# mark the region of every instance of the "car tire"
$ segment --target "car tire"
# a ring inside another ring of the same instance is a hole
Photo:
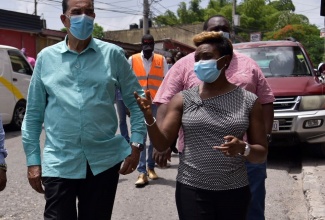
[[[10,126],[12,130],[21,130],[21,128],[24,117],[26,110],[26,102],[22,101],[16,104],[13,114],[12,120]]]

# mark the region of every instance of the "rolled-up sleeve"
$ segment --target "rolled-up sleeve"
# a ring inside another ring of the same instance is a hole
[[[252,70],[255,71],[255,74],[254,74],[257,78],[257,89],[256,94],[258,97],[261,104],[273,103],[275,100],[274,95],[271,88],[265,78],[264,75],[259,67],[257,67]]]

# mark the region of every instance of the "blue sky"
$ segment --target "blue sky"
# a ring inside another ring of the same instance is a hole
[[[135,23],[139,24],[139,20],[142,16],[142,4],[143,0],[95,0],[96,16],[95,22],[104,28],[105,31],[110,30],[115,30],[128,29],[130,24]],[[59,18],[61,13],[62,13],[61,0],[38,0],[37,14],[46,19],[48,29],[60,30],[63,26]],[[309,18],[310,23],[317,25],[319,28],[324,27],[324,17],[320,16],[320,0],[293,0],[296,10],[295,12],[299,14],[303,14]],[[0,0],[1,4],[0,8],[2,9],[32,14],[34,11],[34,0]],[[157,0],[150,6],[154,16],[162,14],[168,9],[175,11],[177,10],[179,2],[183,1],[187,3],[191,0],[163,0],[157,1]],[[208,4],[209,0],[202,0],[201,6],[204,7]]]

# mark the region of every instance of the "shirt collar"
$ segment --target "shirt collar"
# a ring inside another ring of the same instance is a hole
[[[100,51],[99,50],[99,49],[96,43],[95,42],[93,37],[92,37],[90,42],[88,46],[82,51],[82,53],[88,50],[88,49],[92,49],[96,52]],[[68,39],[68,35],[67,34],[64,40],[64,42],[61,48],[61,52],[60,50],[61,53],[65,53],[70,51],[71,53],[71,51],[68,46],[67,43]]]

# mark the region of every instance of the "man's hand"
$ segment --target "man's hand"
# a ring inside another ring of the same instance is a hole
[[[7,181],[6,172],[7,171],[3,171],[5,170],[0,169],[0,191],[4,190],[6,186]]]
[[[44,194],[45,192],[42,186],[41,173],[42,173],[41,166],[39,165],[36,165],[32,166],[28,166],[27,175],[29,183],[33,189],[39,193],[40,193]]]
[[[153,152],[153,158],[157,164],[161,167],[166,167],[167,165],[167,161],[171,162],[171,150],[169,147],[166,151],[162,152],[157,151],[154,147]]]
[[[132,149],[131,155],[128,156],[125,160],[122,167],[119,172],[120,174],[125,175],[132,173],[136,168],[139,162],[140,154],[140,150],[136,147],[131,145]]]

